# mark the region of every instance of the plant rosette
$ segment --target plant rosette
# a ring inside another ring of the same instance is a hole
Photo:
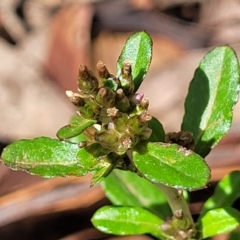
[[[104,190],[114,206],[105,206],[97,211],[92,218],[93,225],[98,229],[106,233],[118,235],[149,234],[158,239],[203,239],[216,235],[233,231],[240,225],[240,213],[229,204],[228,199],[232,203],[239,196],[233,192],[230,198],[226,192],[224,198],[219,191],[219,187],[235,189],[239,176],[238,172],[233,173],[233,183],[227,183],[225,178],[220,182],[214,194],[205,204],[198,220],[194,222],[190,212],[184,192],[197,190],[206,187],[210,177],[210,170],[204,159],[225,135],[231,127],[233,110],[238,99],[240,74],[237,56],[231,47],[227,46],[217,47],[208,53],[200,63],[193,76],[185,102],[185,112],[180,131],[165,134],[162,124],[149,113],[149,100],[138,89],[147,74],[152,58],[152,38],[144,31],[135,33],[127,40],[118,60],[115,75],[111,74],[103,62],[99,61],[97,65],[98,78],[84,65],[79,65],[78,88],[76,92],[66,91],[67,98],[77,107],[76,115],[72,118],[70,123],[60,129],[57,133],[57,139],[43,137],[16,141],[5,148],[1,157],[3,163],[13,169],[22,170],[48,178],[60,176],[83,176],[92,172],[91,186],[101,182]]]

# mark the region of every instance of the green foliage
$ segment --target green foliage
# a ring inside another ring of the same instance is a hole
[[[84,176],[87,172],[87,170],[83,168],[78,166],[79,162],[76,156],[80,150],[77,145],[62,141],[45,137],[41,137],[30,140],[21,140],[11,144],[6,148],[4,150],[1,157],[6,165],[14,169],[23,170],[27,171],[30,173],[39,175],[47,178],[51,177],[60,176]]]
[[[161,237],[163,234],[160,227],[163,222],[163,220],[158,217],[147,210],[139,207],[122,207],[106,206],[101,208],[93,215],[92,220],[93,225],[98,229],[106,233],[112,233],[118,235],[128,235],[149,233],[150,234],[157,237]]]
[[[224,207],[226,208],[222,208],[214,209],[209,211],[203,216],[198,220],[197,227],[198,232],[199,230],[200,236],[201,238],[205,238],[209,237],[230,232],[237,228],[240,224],[240,214],[237,210],[230,207]]]
[[[228,206],[232,206],[232,205],[240,196],[239,185],[240,187],[240,171],[234,171],[222,179],[217,185],[213,194],[205,203],[201,212],[201,215],[203,215],[210,210],[215,208],[219,208]]]
[[[148,33],[144,32],[138,32],[130,37],[127,41],[119,57],[117,64],[116,76],[119,76],[124,62],[127,61],[132,64],[132,75],[133,81],[135,85],[135,92],[136,92],[144,79],[146,75],[151,62],[152,56],[152,40]]]
[[[195,140],[195,152],[205,157],[211,150],[228,131],[232,122],[233,108],[238,99],[239,91],[239,82],[240,76],[238,59],[234,51],[229,46],[224,46],[222,47],[218,47],[208,53],[201,62],[194,75],[192,82],[190,83],[189,90],[185,103],[185,113],[182,125],[182,130],[192,132]]]
[[[74,119],[71,124],[65,126],[58,130],[57,135],[58,138],[62,140],[64,140],[75,137],[79,135],[86,129],[95,123],[95,121],[90,119],[84,119],[79,116],[79,117]]]
[[[144,31],[133,34],[127,41],[119,57],[116,68],[116,76],[110,74],[104,63],[99,61],[97,65],[98,78],[84,65],[79,65],[78,88],[77,92],[66,91],[67,98],[77,107],[77,115],[73,117],[70,123],[60,129],[57,133],[58,140],[44,137],[27,140],[21,140],[11,144],[5,148],[1,156],[2,161],[8,166],[16,170],[23,170],[46,177],[67,176],[83,176],[90,172],[92,173],[91,186],[101,182],[108,197],[115,206],[107,206],[100,209],[93,215],[92,222],[95,227],[104,232],[117,235],[150,234],[158,239],[201,239],[232,231],[240,225],[240,213],[235,209],[231,208],[232,203],[240,196],[238,189],[240,178],[240,172],[233,172],[219,183],[212,197],[207,200],[196,223],[192,219],[187,203],[183,196],[183,189],[191,191],[206,187],[210,177],[210,169],[203,159],[227,132],[231,126],[233,110],[238,98],[240,77],[238,60],[234,51],[228,46],[218,47],[207,53],[197,69],[190,84],[188,94],[185,101],[185,112],[180,132],[165,133],[163,126],[156,118],[152,117],[148,110],[149,100],[141,93],[136,92],[144,79],[151,63],[152,53],[152,41],[149,35]],[[236,231],[232,238],[240,235]]]
[[[134,173],[127,171],[114,170],[102,183],[104,191],[109,199],[114,205],[121,206],[129,206],[142,207],[150,211],[163,218],[171,217],[171,211],[167,202],[166,198],[160,190],[153,184],[145,179],[140,177]]]
[[[175,144],[153,143],[149,143],[146,145],[140,145],[133,154],[133,160],[136,166],[143,175],[147,178],[153,182],[160,183],[177,188],[183,189],[187,189],[192,190],[204,187],[208,181],[210,177],[210,170],[209,168],[201,157],[193,152]]]

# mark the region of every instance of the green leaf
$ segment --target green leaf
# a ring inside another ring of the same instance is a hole
[[[87,172],[86,170],[78,166],[78,160],[76,156],[79,150],[80,150],[77,144],[74,144],[66,142],[62,142],[58,140],[45,137],[41,137],[30,140],[21,140],[13,143],[6,147],[3,152],[1,158],[5,165],[16,170],[23,170],[27,171],[32,174],[40,175],[44,177],[69,176],[71,175],[76,176],[84,176]]]
[[[140,32],[138,32],[132,35],[127,41],[121,53],[117,63],[116,76],[119,77],[121,72],[121,69],[125,60],[131,63],[132,69],[132,76],[135,87],[135,93],[141,84],[145,77],[151,62],[152,56],[152,40],[148,33],[144,31]]]
[[[149,121],[148,126],[151,130],[152,128],[152,133],[149,139],[149,142],[164,142],[165,140],[165,132],[162,125],[156,118],[152,117],[153,118]]]
[[[79,135],[87,128],[91,126],[95,123],[95,121],[90,119],[84,119],[80,117],[77,119],[76,117],[74,122],[73,120],[72,123],[69,125],[67,125],[58,130],[57,135],[58,138],[62,140],[71,138],[75,137]]]
[[[91,186],[93,186],[102,181],[111,173],[115,166],[115,164],[105,158],[106,159],[100,160],[102,161],[98,164],[99,170],[98,168],[94,174],[93,178],[91,180]]]
[[[210,177],[210,170],[203,159],[197,154],[180,146],[175,144],[153,143],[149,143],[146,145],[139,145],[133,153],[133,160],[136,166],[143,175],[152,182],[161,183],[165,185],[170,186],[177,188],[192,190],[202,188],[206,185]]]
[[[217,185],[213,194],[205,203],[201,212],[201,215],[203,215],[208,211],[214,208],[217,208],[231,206],[234,202],[234,201],[240,197],[240,193],[239,189],[240,183],[240,171],[236,171],[232,172],[221,180]]]
[[[224,46],[222,47],[218,47],[208,53],[204,58],[195,72],[194,77],[190,84],[188,94],[185,101],[185,113],[182,125],[181,130],[193,132],[195,143],[195,151],[202,156],[205,157],[211,150],[228,131],[232,122],[233,108],[238,99],[239,89],[239,81],[240,77],[238,60],[234,51],[229,46]]]
[[[212,237],[213,236],[230,232],[237,228],[240,224],[240,214],[237,210],[230,207],[226,207],[224,208],[220,208],[208,211],[204,216],[200,218],[197,224],[197,229],[200,233],[202,238]]]
[[[74,137],[67,139],[65,139],[69,142],[79,144],[81,142],[87,142],[87,140],[85,136],[83,135],[85,134],[81,134],[79,135],[78,135]]]
[[[142,207],[147,209],[159,216],[165,219],[166,218],[172,215],[171,211],[166,199],[165,195],[153,184],[145,179],[140,177],[135,173],[129,171],[115,170],[102,182],[103,189],[106,195],[109,199],[114,205],[123,206],[131,206]]]
[[[148,211],[142,208],[136,207],[122,207],[106,206],[97,210],[97,211],[93,216],[91,220],[94,226],[101,231],[105,233],[119,235],[124,235],[143,234],[148,233],[154,236],[159,237],[163,234],[160,227],[163,221],[155,215]]]

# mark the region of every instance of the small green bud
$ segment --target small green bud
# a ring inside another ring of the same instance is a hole
[[[178,210],[174,212],[174,215],[172,219],[172,223],[175,228],[179,230],[185,231],[189,229],[191,226],[190,220],[183,214],[182,210]]]
[[[100,87],[104,86],[108,78],[111,76],[107,69],[105,65],[102,61],[98,61],[97,66],[97,71],[100,79],[99,80],[99,87]]]
[[[128,121],[128,127],[130,132],[134,134],[141,134],[142,131],[146,128],[147,128],[147,122],[143,122],[139,120],[139,116],[133,116],[135,117],[131,117]]]
[[[126,131],[128,122],[128,118],[127,114],[125,114],[121,113],[120,116],[114,119],[113,118],[114,125],[116,130],[121,133]]]
[[[95,99],[98,104],[102,106],[107,108],[111,107],[114,103],[116,94],[110,89],[106,87],[101,87],[98,92]]]
[[[124,93],[124,92],[121,88],[117,90],[116,93],[116,100],[115,105],[121,112],[126,113],[130,108],[130,103],[128,99]]]
[[[108,117],[107,110],[107,108],[102,107],[100,113],[98,117],[98,119],[101,123],[105,125],[112,121],[112,119],[109,115]]]
[[[100,110],[100,106],[93,101],[88,101],[85,105],[79,108],[80,115],[84,118],[91,119],[95,118],[98,114],[99,115],[101,108]]]
[[[106,130],[101,132],[95,136],[95,141],[99,143],[105,148],[112,150],[115,150],[119,144],[119,134],[114,130]]]
[[[79,72],[78,81],[77,79],[79,90],[85,93],[91,94],[89,93],[95,93],[97,91],[98,87],[98,81],[97,79],[89,69],[84,65],[80,65],[79,68]]]
[[[133,94],[134,92],[134,84],[132,78],[132,73],[131,75],[132,70],[131,68],[131,64],[127,62],[126,61],[123,65],[120,77],[119,78],[121,86],[126,96],[129,96]]]
[[[135,107],[131,113],[130,112],[130,116],[139,115],[144,112],[148,110],[149,102],[150,101],[146,98],[143,98]]]
[[[73,105],[80,107],[78,106],[83,106],[85,102],[84,101],[82,97],[81,98],[80,94],[70,91],[66,91],[66,95],[67,95],[71,103],[75,104]]]

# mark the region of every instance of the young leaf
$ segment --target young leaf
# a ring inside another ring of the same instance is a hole
[[[203,215],[211,209],[216,208],[231,206],[233,204],[236,199],[240,197],[239,184],[240,186],[240,171],[235,171],[233,172],[232,172],[221,180],[217,185],[215,189],[214,193],[205,203],[201,212],[201,215]]]
[[[175,144],[153,143],[149,143],[146,145],[139,145],[133,153],[133,160],[136,166],[142,174],[152,182],[161,183],[165,185],[170,186],[177,188],[192,190],[202,188],[206,185],[210,177],[210,170],[203,159],[195,153],[180,146]]]
[[[5,165],[13,169],[19,170],[23,170],[27,171],[32,174],[36,174],[45,177],[67,176],[71,175],[76,176],[84,176],[87,172],[86,170],[78,166],[78,160],[76,156],[79,150],[80,150],[77,144],[73,144],[66,142],[62,142],[58,140],[45,137],[41,137],[30,140],[21,140],[13,143],[7,146],[4,150],[1,157]]]
[[[233,108],[238,99],[239,89],[239,83],[240,77],[238,60],[234,51],[229,46],[224,46],[222,47],[218,47],[208,53],[204,58],[195,72],[194,77],[190,84],[188,94],[185,101],[185,114],[183,120],[181,129],[185,131],[189,131],[193,133],[195,142],[195,152],[205,157],[211,150],[228,131],[232,122]]]
[[[91,180],[91,186],[93,186],[100,182],[104,179],[111,173],[115,166],[115,164],[109,161],[105,160],[101,160],[101,161],[98,165],[99,168],[96,171],[93,176]]]
[[[132,69],[132,76],[135,87],[135,93],[139,87],[144,79],[150,65],[152,57],[152,40],[148,33],[144,31],[141,32],[138,32],[132,35],[127,41],[119,57],[117,64],[116,74],[117,78],[120,75],[121,71],[124,61],[128,61],[131,65]]]
[[[159,218],[155,215],[150,212],[149,211],[139,207],[122,207],[106,206],[97,210],[93,216],[91,220],[94,226],[101,231],[109,234],[122,235],[144,234],[147,233],[157,237],[161,237],[163,233],[162,232],[160,227],[163,222],[163,220]]]
[[[103,188],[106,195],[109,199],[114,205],[123,206],[131,206],[142,207],[147,209],[159,216],[165,219],[172,215],[171,210],[167,202],[165,195],[153,184],[145,179],[140,177],[136,174],[130,171],[114,170],[102,183]]]
[[[85,134],[82,134],[78,135],[74,137],[67,139],[65,139],[69,142],[79,144],[77,143],[83,142],[87,142],[87,140],[85,136],[83,135]]]
[[[148,126],[151,130],[152,128],[152,133],[149,139],[149,142],[164,142],[165,140],[165,133],[162,125],[156,118],[152,117],[153,118],[149,121]]]
[[[236,209],[229,207],[224,207],[226,208],[222,208],[214,209],[209,211],[202,217],[201,217],[197,223],[197,230],[200,232],[201,238],[205,238],[210,237],[221,234],[228,233],[232,231],[237,228],[240,224],[240,213]]]
[[[86,119],[81,119],[81,121],[72,123],[69,125],[67,125],[58,130],[57,135],[58,138],[62,140],[71,138],[79,135],[87,128],[93,125],[95,122],[94,120]]]

